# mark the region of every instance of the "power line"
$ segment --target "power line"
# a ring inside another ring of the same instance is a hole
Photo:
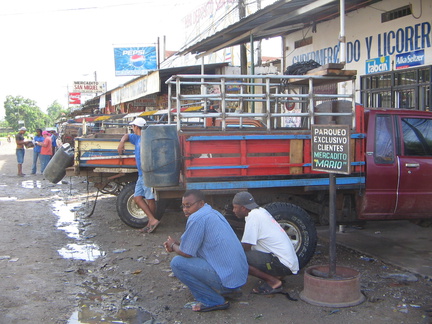
[[[0,16],[13,16],[26,15],[41,14],[61,12],[86,11],[93,10],[105,9],[119,7],[132,6],[139,5],[143,5],[155,7],[172,7],[183,6],[187,5],[183,2],[171,3],[161,3],[161,1],[155,1],[151,0],[149,1],[144,1],[127,3],[104,5],[98,6],[69,8],[65,8],[49,10],[27,11],[23,11],[8,13],[1,13]]]

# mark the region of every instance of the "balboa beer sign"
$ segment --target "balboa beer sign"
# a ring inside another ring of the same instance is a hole
[[[312,170],[333,173],[350,174],[350,130],[348,125],[312,125]]]

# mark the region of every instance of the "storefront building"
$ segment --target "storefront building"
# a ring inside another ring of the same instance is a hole
[[[346,14],[345,32],[346,38],[346,70],[357,70],[356,91],[356,100],[366,107],[382,107],[405,108],[423,110],[431,110],[432,40],[432,1],[416,0],[412,1],[402,0],[384,0]],[[340,21],[338,17],[309,27],[286,36],[284,52],[287,66],[299,62],[313,60],[323,65],[330,63],[338,63],[340,45],[338,38],[340,31]],[[339,84],[338,93],[351,91],[349,84]]]

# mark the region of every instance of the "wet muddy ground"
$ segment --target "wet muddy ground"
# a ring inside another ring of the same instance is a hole
[[[66,178],[58,184],[53,184],[43,179],[43,175],[28,175],[22,178],[16,176],[16,163],[13,145],[2,141],[0,148],[0,258],[0,323],[178,323],[362,323],[366,322],[383,323],[432,323],[432,283],[428,280],[342,247],[337,248],[338,264],[358,270],[361,274],[360,285],[366,300],[362,304],[352,307],[326,307],[311,305],[298,298],[303,289],[304,270],[299,275],[287,277],[284,288],[296,301],[289,300],[283,295],[261,296],[249,294],[257,280],[251,277],[243,290],[243,296],[231,302],[231,308],[226,311],[197,314],[183,306],[194,300],[188,290],[172,275],[169,265],[172,255],[165,252],[162,244],[168,235],[180,237],[186,220],[178,210],[170,210],[165,214],[161,224],[153,234],[144,234],[123,224],[115,213],[115,197],[106,195],[98,196],[95,208],[96,191],[83,177]],[[320,240],[316,254],[308,266],[328,264],[328,245]],[[32,151],[27,149],[23,172],[30,173]]]

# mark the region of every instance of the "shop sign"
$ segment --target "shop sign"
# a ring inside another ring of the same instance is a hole
[[[424,61],[425,56],[424,54],[424,50],[417,50],[419,51],[415,51],[396,55],[396,69],[408,68],[411,67],[415,66],[424,65]]]
[[[390,71],[390,65],[391,67],[390,60],[390,56],[382,56],[384,57],[380,57],[372,59],[366,61],[366,66],[365,68],[366,74],[370,74],[374,73],[385,72]]]
[[[157,52],[155,46],[148,46],[146,47],[128,47],[114,48],[115,74],[117,76],[134,76],[145,75],[152,71],[157,70]]]
[[[333,173],[350,174],[350,129],[348,125],[312,125],[312,170]]]
[[[74,92],[85,93],[101,93],[106,92],[107,87],[107,83],[106,82],[92,81],[74,81],[73,86],[73,90]]]
[[[77,92],[72,92],[74,93],[69,93],[69,102],[68,100],[69,105],[80,105],[81,103],[81,93]]]

